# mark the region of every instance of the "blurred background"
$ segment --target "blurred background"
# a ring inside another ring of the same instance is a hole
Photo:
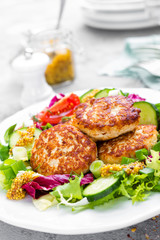
[[[1,57],[0,62],[1,70],[0,105],[1,113],[0,120],[29,104],[24,104],[25,98],[21,96],[24,89],[24,82],[29,82],[26,80],[26,71],[32,72],[25,64],[27,64],[17,57],[23,56],[26,48],[35,52],[42,52],[48,55],[50,59],[50,64],[54,58],[54,64],[49,67],[45,74],[45,78],[55,92],[63,92],[74,91],[82,89],[111,86],[114,87],[142,87],[148,85],[143,81],[142,76],[138,76],[134,73],[130,71],[121,71],[128,69],[128,64],[135,67],[135,63],[137,63],[137,52],[134,51],[135,47],[139,49],[146,44],[150,44],[138,53],[142,61],[148,59],[154,59],[159,57],[159,51],[160,41],[157,37],[159,33],[159,24],[160,0],[116,0],[112,1],[108,0],[85,0],[79,1],[69,0],[65,1],[57,0],[2,0],[0,3],[0,14],[1,18],[0,25],[0,47]],[[57,23],[60,11],[60,4],[64,4],[63,14],[61,16],[60,24],[57,28]],[[140,39],[140,48],[139,41],[131,38],[145,36],[143,40]],[[148,48],[152,49],[148,54]],[[136,56],[133,61],[132,55]],[[127,50],[130,53],[126,56]],[[33,98],[33,102],[38,101]],[[156,41],[157,46],[154,50]],[[130,40],[126,44],[128,38]],[[37,62],[37,68],[39,63]],[[128,43],[128,48],[126,49]]]
[[[21,70],[24,71],[25,66],[21,66],[21,60],[15,64],[14,60],[23,55],[26,48],[30,47],[35,51],[45,52],[50,58],[50,63],[56,57],[52,67],[49,68],[47,72],[48,77],[46,80],[56,92],[65,92],[74,91],[82,89],[111,86],[116,87],[143,87],[147,84],[137,75],[126,72],[122,74],[121,70],[126,69],[126,62],[132,65],[136,62],[124,56],[126,41],[129,37],[128,45],[131,50],[131,56],[136,43],[133,37],[145,36],[141,45],[148,42],[152,49],[155,42],[154,36],[159,34],[159,23],[160,1],[156,0],[145,1],[141,0],[116,0],[112,1],[108,0],[88,0],[78,1],[70,0],[64,1],[65,5],[59,28],[55,32],[48,35],[47,31],[50,30],[54,31],[59,15],[61,0],[2,0],[0,3],[0,14],[1,18],[0,25],[0,47],[1,57],[0,62],[1,70],[0,105],[1,113],[0,120],[10,115],[23,107],[21,100],[24,82],[23,77]],[[67,69],[63,76],[59,76],[59,80],[56,79],[56,74],[59,74],[60,66]],[[149,58],[155,58],[155,51],[159,53],[159,49],[154,49],[153,52],[149,52]],[[58,43],[58,50],[54,49],[56,40]],[[64,50],[70,50],[69,55],[65,54]],[[143,53],[145,50],[139,53],[143,61]],[[38,33],[42,33],[42,37],[36,37]],[[157,40],[157,48],[159,48],[159,39]],[[121,69],[119,67],[120,63],[124,63]],[[61,83],[55,85],[57,80]],[[53,72],[56,67],[57,73]],[[148,56],[145,51],[145,57]],[[119,69],[120,73],[116,74]],[[67,80],[71,80],[63,84]]]

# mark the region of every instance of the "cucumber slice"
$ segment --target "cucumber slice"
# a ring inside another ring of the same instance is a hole
[[[142,101],[140,102],[135,102],[133,106],[140,109],[141,110],[140,117],[140,124],[139,122],[140,126],[142,124],[152,124],[157,126],[158,129],[158,126],[159,114],[158,110],[155,105],[148,102]]]
[[[95,180],[89,185],[84,189],[83,194],[84,197],[87,197],[88,201],[91,202],[102,198],[106,196],[119,187],[121,182],[119,178],[112,176],[108,176],[110,177],[104,178],[101,177]]]
[[[154,169],[146,167],[147,168],[144,168],[140,170],[139,171],[140,174],[147,174],[149,176],[153,176],[154,174]]]
[[[25,132],[27,131],[27,127],[23,127],[23,128],[17,130],[12,133],[9,140],[9,144],[10,148],[11,148],[15,147],[17,143],[21,138],[21,136],[19,132],[22,131],[20,132]],[[26,151],[30,151],[32,148],[34,144],[35,139],[37,139],[41,133],[42,131],[39,129],[35,128],[34,137],[33,143],[29,145],[25,146],[24,147],[28,150]]]
[[[102,90],[100,90],[97,94],[96,93],[94,97],[97,98],[107,97],[110,91],[115,90],[115,88],[110,89],[106,88]]]
[[[91,93],[94,89],[90,89],[90,90],[86,92],[82,95],[80,97],[80,102],[83,102],[83,99]]]
[[[13,159],[19,161],[19,160],[28,161],[27,149],[24,147],[14,147],[12,151],[13,155]]]
[[[85,93],[80,97],[80,101],[81,103],[85,102],[89,99],[94,97],[97,92],[99,92],[99,90],[97,89],[91,89]]]
[[[104,165],[104,162],[100,160],[96,160],[92,162],[90,166],[90,170],[93,174],[95,177],[96,178],[100,177],[101,173],[101,169]]]

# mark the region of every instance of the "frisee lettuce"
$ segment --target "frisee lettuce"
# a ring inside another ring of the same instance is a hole
[[[158,178],[157,183],[152,190],[152,191],[156,192],[160,192],[160,180]]]
[[[151,156],[153,157],[147,157],[146,161],[147,167],[151,168],[155,170],[154,174],[155,176],[160,177],[160,159],[159,152],[152,150],[151,151]]]
[[[157,179],[153,177],[150,177],[146,174],[139,175],[137,174],[131,174],[130,176],[126,177],[123,179],[119,188],[119,194],[120,194],[127,197],[127,198],[131,199],[133,204],[137,201],[144,201],[149,195],[150,194],[149,191],[151,191],[157,183]]]

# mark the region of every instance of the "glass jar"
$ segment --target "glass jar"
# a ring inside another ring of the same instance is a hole
[[[72,44],[73,41],[71,32],[65,29],[55,29],[49,30],[51,29],[47,30],[43,30],[31,36],[30,46],[36,51],[41,51],[47,54],[50,58],[50,62],[47,67],[45,72],[45,76],[47,83],[51,85],[55,85],[64,82],[69,82],[74,80],[75,74],[73,55]]]

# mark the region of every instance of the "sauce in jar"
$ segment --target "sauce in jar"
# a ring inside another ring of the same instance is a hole
[[[66,81],[75,79],[74,78],[74,66],[72,54],[71,50],[66,48],[62,51],[59,51],[55,52],[55,54],[51,62],[47,67],[45,73],[45,75],[47,83],[51,85]]]
[[[47,54],[50,58],[50,62],[47,67],[45,72],[45,76],[46,80],[49,85],[54,85],[59,84],[63,82],[66,82],[73,81],[75,76],[74,64],[72,46],[72,37],[71,32],[65,29],[57,29],[49,30],[45,30],[40,32],[36,34],[32,37],[31,44],[32,48],[35,50],[41,51]]]

